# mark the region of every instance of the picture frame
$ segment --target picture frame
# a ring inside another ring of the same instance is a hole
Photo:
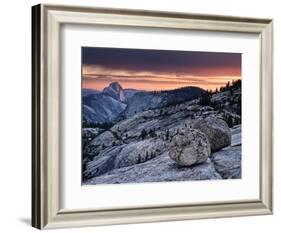
[[[273,19],[243,18],[239,17],[194,14],[133,10],[50,5],[40,4],[32,7],[32,226],[40,229],[89,226],[166,221],[197,219],[272,214],[273,208],[273,170],[272,166],[273,156],[273,63],[272,57],[273,49]],[[260,48],[259,54],[260,66],[259,74],[260,90],[259,102],[260,110],[259,128],[260,132],[259,141],[259,198],[247,200],[221,201],[188,204],[180,203],[172,205],[155,205],[134,207],[94,209],[61,209],[60,186],[60,157],[62,144],[60,115],[61,111],[60,100],[61,96],[60,69],[60,43],[61,29],[64,24],[82,25],[117,26],[190,30],[210,32],[231,32],[256,34],[259,38]]]

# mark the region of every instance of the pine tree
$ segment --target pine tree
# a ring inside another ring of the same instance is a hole
[[[226,88],[229,88],[230,86],[230,82],[228,81],[226,85]]]
[[[169,130],[167,130],[166,133],[166,140],[170,139],[169,138]]]
[[[148,151],[146,151],[146,155],[145,156],[146,160],[147,160],[149,156]]]
[[[141,138],[144,139],[145,139],[146,135],[147,137],[147,133],[144,128],[141,133]]]

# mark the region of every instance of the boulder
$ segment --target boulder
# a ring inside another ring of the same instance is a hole
[[[206,136],[201,132],[197,130],[193,129],[179,129],[179,131],[172,139],[169,146],[169,155],[172,159],[176,161],[179,166],[189,166],[201,163],[206,161],[210,155],[211,151],[209,142]]]
[[[199,130],[205,134],[209,140],[211,147],[211,152],[215,152],[221,149],[230,145],[231,143],[231,132],[227,124],[224,120],[213,117],[209,117],[205,118],[201,118],[195,121],[193,125],[193,128]]]

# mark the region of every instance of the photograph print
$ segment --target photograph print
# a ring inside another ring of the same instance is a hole
[[[241,90],[242,86],[241,63],[242,55],[238,53],[136,49],[89,47],[81,47],[82,61],[81,68],[82,92],[82,185],[137,183],[152,182],[187,181],[234,179],[241,179]]]

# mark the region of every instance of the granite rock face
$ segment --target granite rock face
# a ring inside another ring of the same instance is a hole
[[[83,122],[89,124],[101,124],[111,122],[117,118],[126,108],[126,104],[115,99],[108,95],[104,93],[97,93],[99,94],[94,94],[83,97],[83,104],[82,108]]]
[[[228,147],[221,150],[212,154],[211,159],[218,173],[225,179],[241,178],[241,146],[234,146],[232,147]]]
[[[83,184],[105,184],[132,183],[155,182],[181,181],[194,180],[207,180],[222,179],[219,173],[217,173],[213,164],[209,159],[205,162],[195,166],[185,167],[179,167],[176,162],[169,157],[168,152],[167,152],[162,155],[155,158],[144,163],[138,164],[131,166],[112,170],[100,176],[88,180]]]
[[[242,143],[241,138],[241,125],[237,125],[232,128],[231,129],[232,138],[231,141],[231,146],[235,146],[240,145],[240,147]]]
[[[99,128],[83,128],[82,131],[82,139],[83,147],[85,147],[90,143],[91,143],[92,140],[100,134],[103,130]]]
[[[103,174],[113,169],[117,169],[119,168],[131,166],[137,164],[143,163],[156,157],[168,150],[164,141],[160,139],[147,139],[145,140],[136,142],[132,142],[128,144],[124,144],[115,146],[110,149],[105,150],[100,152],[99,155],[94,157],[92,161],[88,162],[84,172],[84,176],[88,178]]]
[[[193,129],[186,129],[184,130],[180,130],[178,134],[173,137],[169,146],[169,155],[172,159],[176,161],[179,166],[189,166],[201,163],[206,161],[210,155],[211,151],[209,142],[207,137],[201,132],[197,130]]]
[[[241,144],[237,144],[234,146],[229,146],[217,152],[213,153],[203,162],[189,166],[181,166],[173,159],[169,155],[169,148],[166,147],[165,140],[153,139],[148,139],[141,143],[131,143],[127,145],[120,145],[103,151],[93,160],[87,163],[87,167],[85,170],[84,175],[86,178],[84,184],[101,184],[105,183],[109,184],[120,183],[133,183],[165,181],[197,180],[214,179],[226,179],[241,178]],[[233,132],[232,139],[237,141],[241,140],[241,126],[237,126],[231,130]],[[182,136],[180,130],[171,131],[171,138]],[[150,151],[152,147],[156,153],[153,156],[147,155],[146,151]],[[191,132],[196,131],[191,129]]]
[[[149,138],[138,141],[132,141],[126,145],[125,143],[104,149],[96,156],[92,160],[87,162],[84,171],[84,180],[83,184],[100,184],[133,183],[171,181],[196,180],[217,179],[226,179],[241,178],[241,126],[231,130],[233,134],[231,139],[237,143],[232,146],[228,146],[214,153],[210,154],[210,145],[206,136],[201,132],[192,128],[182,129],[171,129],[169,135],[161,136],[154,138]],[[172,158],[171,151],[178,154],[177,160]],[[100,136],[104,137],[103,132]],[[106,133],[111,137],[113,135]]]
[[[99,154],[101,152],[107,148],[109,148],[117,144],[120,144],[120,140],[117,139],[111,131],[105,131],[100,134],[89,143],[88,146],[85,147],[84,152],[88,154],[90,154],[94,156]]]
[[[215,167],[217,172],[225,179],[229,179],[240,178],[242,177],[241,170],[241,125],[237,125],[231,129],[232,137],[232,142],[231,146],[224,148],[221,150],[212,154],[210,158],[213,163]]]

